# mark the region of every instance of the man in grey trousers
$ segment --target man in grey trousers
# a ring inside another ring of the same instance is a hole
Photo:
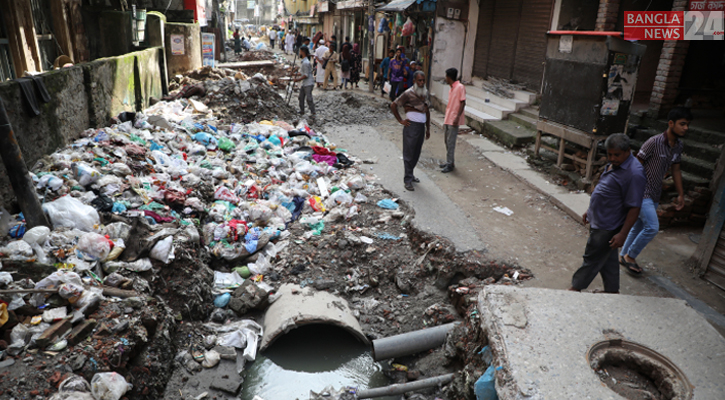
[[[391,110],[398,122],[404,126],[403,133],[403,156],[405,172],[404,179],[405,188],[410,191],[414,191],[413,183],[419,182],[419,179],[415,177],[413,171],[419,159],[424,141],[430,138],[430,116],[427,90],[425,86],[425,74],[421,71],[416,71],[413,76],[414,84],[399,96],[391,104]],[[406,120],[402,119],[399,112],[398,107],[402,107],[406,114]]]
[[[306,46],[302,46],[299,51],[299,55],[302,60],[300,71],[294,81],[297,82],[302,81],[299,97],[300,116],[305,114],[305,100],[306,100],[311,112],[311,117],[315,118],[315,108],[312,96],[312,91],[314,87],[315,80],[312,74],[312,66],[309,59],[309,48]]]
[[[444,137],[447,153],[447,157],[446,162],[441,164],[442,173],[448,173],[453,171],[455,167],[454,157],[459,125],[465,125],[465,116],[464,116],[466,100],[466,92],[465,87],[458,79],[458,71],[454,68],[450,68],[446,70],[446,83],[451,86],[449,93],[444,122],[445,130]]]

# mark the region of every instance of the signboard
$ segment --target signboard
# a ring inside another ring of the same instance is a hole
[[[201,44],[202,50],[202,65],[214,67],[215,40],[215,35],[211,33],[202,33],[202,40]]]
[[[724,29],[723,11],[655,11],[651,12],[624,12],[624,40],[724,40]]]
[[[255,0],[248,0],[247,3],[247,9],[255,9]]]
[[[317,11],[321,13],[328,12],[329,12],[329,3],[328,1],[324,1],[324,2],[317,3]]]
[[[254,17],[260,17],[260,8],[258,4],[256,6],[255,4],[254,13]]]
[[[337,2],[336,7],[338,10],[346,9],[363,8],[365,5],[362,0],[347,0],[345,1]]]
[[[185,55],[185,50],[184,35],[180,34],[170,34],[171,46],[171,55]]]
[[[315,6],[317,5],[312,5],[310,8],[310,12],[309,16],[312,17],[314,17],[315,10]]]

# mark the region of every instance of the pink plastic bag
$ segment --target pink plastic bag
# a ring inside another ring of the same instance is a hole
[[[220,186],[215,190],[214,197],[215,200],[222,200],[227,201],[233,204],[239,204],[240,200],[230,189],[224,186]]]

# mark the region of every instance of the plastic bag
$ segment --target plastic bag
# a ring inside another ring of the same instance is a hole
[[[77,249],[82,252],[86,256],[94,260],[105,260],[111,250],[111,245],[108,239],[98,233],[89,232],[81,237],[78,242]]]
[[[384,92],[388,94],[389,94],[392,89],[391,83],[387,81],[384,83],[383,90]]]
[[[66,227],[67,228],[76,228],[86,232],[92,232],[100,223],[100,218],[97,211],[93,207],[85,205],[75,198],[68,196],[64,196],[54,201],[44,204],[42,207],[44,211],[49,217],[54,228]]]
[[[33,258],[34,254],[33,249],[27,242],[21,240],[8,243],[6,247],[0,248],[0,252],[6,255],[8,259],[15,260],[27,260]]]
[[[133,385],[128,384],[123,376],[114,372],[109,372],[107,373],[98,373],[94,375],[91,381],[91,391],[94,397],[98,400],[119,400]]]
[[[236,272],[226,273],[218,271],[214,271],[214,286],[216,289],[220,289],[236,287],[242,284],[245,280]]]
[[[236,145],[229,139],[225,137],[221,137],[218,141],[218,148],[226,152],[229,152],[235,149]]]
[[[42,247],[46,241],[50,233],[50,228],[43,226],[38,226],[27,231],[23,237],[23,241],[27,242],[33,249],[36,256],[37,262],[42,264],[46,264],[50,263],[50,261]]]
[[[72,169],[74,178],[78,181],[81,186],[87,186],[97,181],[101,176],[100,172],[92,168],[88,165],[80,162],[76,162],[71,164]]]
[[[157,242],[151,250],[150,257],[163,262],[164,264],[168,264],[174,259],[174,255],[173,236],[169,236],[164,239]]]
[[[222,308],[226,306],[229,302],[231,298],[231,294],[229,293],[225,293],[220,295],[215,298],[214,303],[215,307]]]
[[[230,189],[224,186],[219,186],[214,193],[214,200],[222,200],[227,201],[233,204],[239,204],[240,200]]]
[[[7,272],[0,272],[0,287],[3,287],[8,285],[14,281],[13,277],[12,277],[11,273]]]
[[[221,355],[217,351],[211,350],[204,353],[204,361],[202,361],[202,366],[205,368],[212,368],[218,364],[221,358]]]
[[[491,364],[484,373],[476,382],[474,386],[474,390],[477,400],[498,400],[498,396],[495,387],[495,367]]]
[[[58,191],[62,187],[64,183],[62,179],[52,175],[48,174],[41,177],[37,185],[37,189],[49,188],[54,191]]]
[[[409,16],[407,20],[403,26],[402,31],[402,36],[404,37],[409,36],[413,34],[415,29],[414,25]]]
[[[113,240],[118,239],[128,240],[130,233],[131,229],[130,225],[123,222],[117,222],[106,225],[103,231],[109,238]]]
[[[330,200],[335,202],[338,205],[342,204],[347,205],[348,205],[352,204],[353,200],[352,196],[348,193],[342,190],[338,190],[330,196]]]
[[[111,169],[112,173],[117,176],[122,177],[123,177],[134,174],[130,167],[126,164],[119,162],[115,162],[117,163],[112,164]]]
[[[399,205],[391,199],[384,199],[379,201],[378,200],[377,206],[384,209],[397,210],[399,206]]]
[[[363,177],[359,175],[356,175],[350,179],[347,183],[347,186],[351,189],[358,190],[363,188],[367,185]]]

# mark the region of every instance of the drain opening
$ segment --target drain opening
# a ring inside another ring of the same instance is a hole
[[[618,339],[599,342],[592,346],[587,354],[588,362],[602,382],[619,395],[629,400],[690,400],[692,396],[692,386],[682,371],[670,360],[658,352],[636,343]]]

